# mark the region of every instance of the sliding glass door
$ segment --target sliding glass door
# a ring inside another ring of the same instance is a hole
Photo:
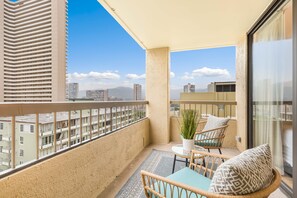
[[[268,18],[252,36],[252,125],[252,146],[257,146],[266,143],[270,145],[273,157],[273,165],[279,170],[283,177],[283,181],[292,188],[293,151],[292,104],[293,87],[292,80],[293,59],[292,34],[292,2],[290,1],[283,5]]]

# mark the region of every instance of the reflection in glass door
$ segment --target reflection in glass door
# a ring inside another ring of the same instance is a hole
[[[293,136],[292,123],[292,66],[292,2],[288,2],[271,16],[253,35],[252,53],[253,77],[253,99],[253,146],[269,143],[272,150],[273,160],[274,166],[279,170],[283,177],[283,181],[292,188],[293,147],[292,134]]]

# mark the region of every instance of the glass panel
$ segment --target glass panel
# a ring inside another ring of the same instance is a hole
[[[292,99],[292,2],[289,2],[275,13],[254,35],[253,46],[253,128],[253,138],[254,146],[266,143],[269,143],[272,151],[274,166],[278,168],[285,181],[292,187],[292,179],[291,181],[293,163],[292,160]]]

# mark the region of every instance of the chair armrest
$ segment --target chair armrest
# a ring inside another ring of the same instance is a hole
[[[217,167],[230,158],[229,156],[212,153],[196,150],[192,150],[191,154],[191,158],[189,168],[193,169],[194,170],[200,174],[211,179],[213,179],[212,178]],[[200,159],[200,163],[199,161]]]

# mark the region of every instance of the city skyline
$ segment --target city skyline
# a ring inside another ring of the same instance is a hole
[[[133,84],[141,84],[145,89],[145,52],[125,31],[105,10],[96,0],[78,1],[69,0],[69,47],[68,76],[69,82],[76,82],[80,83],[80,90],[86,90],[90,87],[97,89],[106,89],[120,87],[133,87]],[[171,52],[171,89],[174,90],[182,89],[183,85],[189,82],[196,85],[196,89],[206,89],[209,83],[215,81],[226,81],[235,80],[235,47],[226,47],[222,48],[198,50],[182,52]]]

